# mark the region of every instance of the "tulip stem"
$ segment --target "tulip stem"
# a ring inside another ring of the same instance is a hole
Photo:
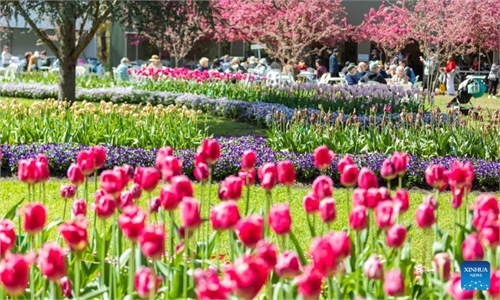
[[[436,242],[438,238],[438,212],[436,209],[435,216],[435,231],[434,242]],[[435,196],[437,205],[439,205],[439,189],[436,189]]]
[[[244,217],[248,216],[249,205],[250,199],[250,190],[249,179],[248,170],[246,173],[246,200],[245,213]]]
[[[97,191],[97,170],[98,169],[94,170],[94,192]]]
[[[266,191],[265,204],[265,208],[264,223],[265,227],[264,228],[264,237],[266,238],[269,234],[269,223],[268,216],[271,204],[271,193],[270,191]]]
[[[55,290],[55,284],[53,280],[50,280],[49,284],[50,286],[50,290],[51,298],[52,300],[56,300],[57,298]]]
[[[401,174],[399,177],[398,175],[398,181],[399,189],[402,189],[403,187],[403,179]]]
[[[174,224],[175,226],[174,220],[174,216],[172,211],[169,211],[170,225],[169,231],[170,229],[169,236],[169,253],[168,253],[170,260],[169,258],[169,263],[171,266],[171,261],[174,256]]]
[[[84,183],[84,197],[87,205],[88,207],[88,176],[85,176]]]
[[[189,244],[189,230],[190,229],[186,228],[185,229],[184,236],[185,234],[184,241],[184,251],[185,267],[183,285],[183,290],[185,294],[185,299],[187,299],[188,279],[188,274],[189,266],[188,268]]]
[[[328,300],[330,300],[334,299],[333,296],[333,280],[332,276],[329,276],[328,279]],[[339,299],[341,298],[336,298]]]
[[[149,292],[149,300],[154,300],[156,295],[156,286],[157,288],[156,277],[155,268],[151,268],[152,272],[151,277],[150,281],[151,279],[152,284],[149,285],[152,286],[152,287]],[[187,296],[187,292],[186,290],[186,294]],[[153,262],[154,264],[154,261]]]
[[[30,265],[30,272],[29,276],[30,278],[29,282],[30,290],[30,299],[35,299],[35,295],[34,276],[34,265],[32,262]],[[34,248],[34,242],[35,244],[34,236],[32,235],[30,236],[31,242],[31,249],[33,252]]]
[[[105,275],[105,227],[106,221],[107,220],[103,219],[101,225],[101,247],[100,251],[101,265],[101,283],[103,287],[105,285],[104,281]]]
[[[64,203],[63,216],[62,220],[64,223],[65,219],[65,216],[67,208],[67,200],[68,199],[64,198]]]
[[[235,254],[234,256],[235,249],[234,249],[235,247],[234,242],[235,244],[233,233],[231,230],[228,230],[228,232],[230,240],[230,244],[231,258],[231,262],[234,263],[235,259]],[[218,257],[215,258],[218,259]]]
[[[74,286],[75,298],[78,299],[79,299],[80,289],[80,267],[81,269],[80,262],[80,254],[78,253],[76,257],[75,276],[75,288]]]
[[[129,299],[133,299],[132,294],[133,296],[134,286],[134,267],[135,261],[134,263],[135,253],[135,242],[132,241],[131,244],[131,253],[129,261],[129,274],[128,291]]]
[[[119,257],[118,248],[118,240],[119,230],[120,232],[118,225],[118,218],[117,216],[118,214],[115,210],[114,217],[114,225],[115,233],[113,237],[114,244],[113,247],[112,252],[111,267],[114,267],[115,276],[113,276],[113,294],[116,299],[117,297],[117,286],[121,283],[118,281],[121,281],[119,274],[120,273],[119,269],[119,265],[118,261]],[[116,265],[115,262],[115,258],[116,260]]]

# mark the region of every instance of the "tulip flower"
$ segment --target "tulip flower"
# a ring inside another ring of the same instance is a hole
[[[36,164],[37,182],[39,183],[48,181],[50,177],[48,162],[47,158],[42,154],[39,154],[37,157],[35,166]]]
[[[44,227],[47,219],[47,213],[46,209],[42,204],[38,203],[29,203],[24,206],[22,211],[23,215],[23,229],[30,235],[35,235],[41,231]]]
[[[431,228],[434,223],[436,222],[435,211],[435,210],[431,204],[421,203],[417,208],[415,215],[416,222],[419,227],[425,229]]]
[[[385,179],[390,181],[398,176],[396,173],[396,169],[391,159],[385,159],[383,162],[380,172],[381,177]]]
[[[236,232],[240,240],[246,247],[253,248],[263,237],[263,219],[261,215],[255,214],[251,215],[245,219],[241,219],[236,226]]]
[[[367,190],[361,189],[357,188],[359,189],[354,189],[352,196],[352,206],[355,207],[360,205],[363,206],[367,206]],[[374,205],[373,208],[375,207]]]
[[[494,299],[496,299],[500,298],[500,269],[499,269],[495,271],[492,270],[492,272],[490,280],[490,288],[488,291],[489,295]]]
[[[260,181],[263,188],[268,191],[272,190],[277,183],[277,169],[275,165],[271,163],[267,163],[263,165],[258,169],[258,176]]]
[[[249,255],[244,255],[236,260],[235,264],[228,267],[225,271],[225,275],[234,287],[234,292],[239,298],[246,299],[253,299],[258,293],[267,281],[268,275],[267,263],[262,258],[255,258]]]
[[[34,184],[38,182],[38,174],[36,165],[36,161],[33,159],[23,159],[19,161],[18,170],[18,176],[19,180],[28,184]]]
[[[242,181],[245,186],[251,186],[255,184],[255,179],[256,173],[255,169],[250,169],[247,171],[243,169],[238,172],[238,176]],[[248,179],[248,184],[247,182]]]
[[[331,242],[329,238],[325,237],[317,237],[313,239],[313,240],[309,248],[309,253],[312,257],[313,264],[314,268],[321,272],[327,276],[334,276],[335,272],[338,261],[335,256],[333,247]]]
[[[348,165],[343,168],[343,172],[341,173],[340,180],[341,184],[346,187],[351,187],[355,185],[356,184],[359,173],[358,168],[354,165]]]
[[[303,201],[303,206],[305,210],[308,214],[313,214],[319,212],[319,205],[320,203],[318,199],[315,195],[314,193],[310,192],[304,196]]]
[[[327,168],[331,163],[332,160],[334,156],[334,152],[329,150],[328,150],[327,146],[324,145],[319,147],[314,150],[314,158],[315,164],[318,169],[323,170]]]
[[[256,163],[256,155],[254,151],[252,150],[246,150],[243,154],[241,164],[241,168],[247,171],[254,168]]]
[[[148,205],[148,210],[150,214],[157,213],[159,213],[159,209],[161,206],[161,202],[159,197],[154,197],[150,199],[149,198]]]
[[[12,296],[16,296],[20,295],[24,293],[26,289],[28,284],[29,266],[31,263],[31,258],[17,254],[9,254],[5,259],[0,262],[0,280],[4,289],[8,294]]]
[[[194,230],[200,227],[202,221],[201,218],[199,208],[199,204],[198,200],[190,197],[185,197],[180,205],[180,217],[182,226],[183,226],[190,230]]]
[[[173,177],[178,176],[182,174],[182,161],[181,161],[177,158],[173,156],[168,156],[164,158],[164,159],[160,169],[162,174],[163,180],[167,182],[170,182]]]
[[[135,279],[134,281],[136,290],[140,298],[145,299],[150,299],[150,292],[156,294],[159,287],[163,279],[160,275],[154,276],[154,272],[153,269],[146,267],[142,267],[135,275]],[[154,283],[153,279],[154,277]]]
[[[434,256],[433,263],[434,267],[437,271],[437,273],[440,279],[445,281],[449,280],[450,276],[451,268],[451,260],[449,254],[445,252],[441,252],[443,253],[438,253]]]
[[[96,198],[93,208],[95,209],[97,216],[101,219],[105,220],[111,217],[114,213],[116,209],[116,202],[112,195],[107,194],[100,197]]]
[[[100,186],[103,191],[114,196],[114,197],[118,197],[119,194],[123,189],[125,187],[124,182],[122,176],[124,175],[120,172],[115,170],[106,170],[101,173],[100,178],[101,179]]]
[[[91,174],[97,169],[96,166],[96,158],[95,153],[91,150],[84,150],[77,154],[77,162],[78,166],[82,169],[83,174],[87,176]]]
[[[193,173],[194,173],[195,178],[201,182],[205,182],[208,181],[210,174],[208,165],[206,163],[200,162],[202,163],[198,163],[195,168]]]
[[[328,223],[334,222],[336,218],[336,214],[335,199],[331,198],[324,198],[320,203],[320,204],[319,208],[321,217],[323,221],[323,222]]]
[[[500,222],[496,222],[496,223],[482,227],[480,231],[480,235],[482,243],[487,247],[494,249],[500,245]]]
[[[317,199],[321,201],[325,198],[327,198],[332,197],[333,193],[333,180],[329,177],[325,175],[320,175],[313,181],[312,188],[313,192]]]
[[[82,184],[84,182],[85,176],[82,170],[78,164],[72,163],[68,169],[67,174],[68,179],[72,182],[71,183],[77,186]]]
[[[298,292],[303,298],[307,300],[312,299],[318,299],[321,293],[322,289],[322,280],[323,276],[318,270],[310,266],[306,266],[303,273],[297,277],[296,277],[295,281],[298,287]]]
[[[62,248],[56,243],[48,243],[43,245],[39,251],[38,262],[42,274],[52,281],[58,281],[62,278],[67,275],[66,265],[65,260],[66,259],[65,254]]]
[[[173,150],[171,147],[167,146],[160,148],[157,153],[156,159],[155,160],[155,164],[158,169],[163,169],[164,165],[165,158],[169,156],[173,156]]]
[[[404,279],[403,278],[401,271],[398,269],[394,269],[388,271],[385,276],[384,281],[383,289],[385,294],[395,297],[404,295],[405,291]]]
[[[383,279],[384,275],[384,272],[382,264],[378,258],[376,254],[373,254],[364,262],[363,267],[364,275],[368,278],[374,280],[379,280]]]
[[[181,201],[186,197],[193,197],[194,193],[194,189],[192,183],[188,177],[184,175],[180,175],[175,177],[171,179],[171,183],[172,189],[177,195],[180,201]]]
[[[393,198],[395,210],[399,213],[403,213],[408,211],[409,207],[409,194],[407,190],[402,189],[398,189],[395,194],[394,198]]]
[[[425,172],[425,176],[427,184],[432,187],[441,191],[442,191],[446,188],[448,184],[448,180],[446,176],[446,170],[444,166],[440,165],[433,164],[428,166]]]
[[[106,153],[105,149],[101,146],[95,146],[90,149],[94,154],[95,158],[95,168],[98,169],[102,168],[104,165],[106,158]]]
[[[368,218],[367,214],[366,207],[362,205],[356,205],[358,206],[354,206],[350,213],[349,218],[349,224],[353,230],[357,231],[361,231],[367,228],[368,224]]]
[[[375,221],[378,227],[383,230],[388,230],[394,223],[396,218],[396,214],[394,211],[394,205],[392,201],[390,201],[386,200],[379,203],[377,205],[375,209]]]
[[[66,298],[71,299],[73,298],[72,290],[72,286],[70,281],[66,275],[65,277],[61,278],[59,282],[60,287],[63,294]]]
[[[465,185],[471,184],[474,178],[474,172],[472,164],[470,162],[462,163],[455,160],[451,165],[451,170],[445,172],[445,174],[448,179],[449,184],[458,188],[460,188]]]
[[[278,250],[276,246],[268,241],[262,240],[257,243],[255,250],[256,254],[256,257],[260,258],[266,263],[268,271],[272,271],[277,263],[277,254]]]
[[[122,214],[118,218],[118,223],[124,235],[132,241],[132,242],[136,242],[145,226],[145,222],[147,215],[143,209],[136,205],[130,205],[125,207]]]
[[[409,161],[409,157],[407,153],[403,152],[394,152],[391,158],[392,162],[394,165],[395,171],[398,176],[403,176],[406,172]]]
[[[218,159],[220,155],[220,147],[219,143],[215,140],[209,139],[205,139],[202,143],[202,145],[198,147],[196,154],[196,158],[197,162],[203,162],[209,165],[215,163]]]
[[[173,190],[171,186],[163,186],[160,191],[160,202],[163,208],[167,211],[171,211],[175,210],[180,202],[180,200],[176,192]]]
[[[497,221],[500,213],[499,203],[495,196],[486,194],[481,194],[476,200],[472,208],[473,212],[472,222],[473,226],[479,230],[483,227],[493,224]]]
[[[372,171],[365,167],[363,167],[360,171],[358,177],[358,186],[362,189],[378,188],[378,180],[376,176]]]
[[[210,213],[210,221],[211,225],[214,230],[233,230],[240,218],[238,208],[236,202],[232,200],[228,200],[230,201],[225,201],[219,204],[212,207]]]
[[[325,238],[329,239],[330,242],[332,246],[333,252],[337,260],[340,261],[349,256],[350,256],[351,248],[350,240],[348,235],[346,231],[338,231],[340,232],[328,233],[325,237]]]
[[[450,295],[451,299],[458,300],[466,300],[473,299],[474,297],[475,291],[465,290],[462,289],[461,284],[461,278],[459,274],[457,273],[452,276],[446,290],[447,294]]]
[[[275,267],[276,274],[281,278],[287,279],[291,280],[297,276],[301,273],[301,264],[299,259],[296,253],[291,251],[285,251],[277,257],[277,261]]]
[[[462,244],[462,255],[464,259],[465,260],[469,261],[478,260],[482,260],[484,257],[484,250],[482,246],[479,238],[477,234],[476,233],[472,233],[466,237]]]
[[[6,254],[15,244],[16,240],[15,227],[14,223],[10,220],[9,219],[5,219],[0,221],[0,260],[4,258]]]
[[[141,186],[135,183],[130,186],[129,191],[133,195],[133,199],[136,200],[140,199],[142,195],[142,191]]]
[[[238,201],[241,197],[242,192],[243,182],[239,177],[232,175],[231,175],[225,179],[221,182],[218,193],[219,199],[224,201],[225,200],[233,200]]]
[[[285,235],[289,233],[291,228],[291,221],[290,210],[288,204],[274,204],[269,211],[268,218],[269,226],[276,234],[281,235]]]
[[[396,224],[388,229],[386,233],[386,243],[389,247],[394,248],[401,248],[404,243],[407,235],[407,231],[406,230],[402,225]]]
[[[165,240],[165,230],[163,225],[149,225],[144,227],[139,236],[138,241],[141,247],[142,253],[147,257],[154,259],[160,259],[165,252],[165,246],[164,248]]]
[[[72,211],[74,216],[77,217],[75,216],[81,215],[86,216],[87,209],[85,200],[81,199],[75,199],[73,202],[72,207]]]
[[[292,163],[288,161],[281,161],[277,163],[277,172],[278,182],[282,183],[285,186],[289,187],[293,185],[295,181],[296,177],[296,175],[294,167]]]
[[[74,221],[68,221],[64,223],[59,226],[59,231],[62,236],[65,240],[71,250],[75,252],[79,252],[83,251],[86,247],[88,243],[88,239],[87,230],[88,222],[86,218],[82,215],[77,215]]]
[[[71,184],[66,184],[61,186],[60,193],[61,197],[65,198],[66,199],[70,199],[74,197],[76,193],[76,186]]]
[[[342,175],[345,171],[345,167],[350,166],[350,165],[354,166],[354,163],[352,159],[349,154],[346,154],[340,161],[339,159],[338,166],[338,170]]]
[[[230,291],[230,287],[226,286],[219,278],[216,271],[212,269],[204,270],[199,268],[195,270],[194,275],[194,280],[196,288],[195,291],[198,299],[207,299],[205,300],[214,299],[227,299],[229,295]]]
[[[134,182],[140,185],[141,187],[144,191],[151,192],[155,189],[159,182],[161,175],[159,171],[156,168],[152,167],[140,168],[142,167],[138,167],[136,168],[136,172],[134,175]]]

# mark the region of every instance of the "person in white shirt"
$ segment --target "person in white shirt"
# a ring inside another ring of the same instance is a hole
[[[6,66],[10,65],[12,56],[9,52],[9,50],[8,46],[4,46],[3,48],[2,57],[2,66],[4,67],[8,67]]]

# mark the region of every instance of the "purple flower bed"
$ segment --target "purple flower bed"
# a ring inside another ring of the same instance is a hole
[[[269,146],[265,145],[265,138],[249,136],[237,138],[217,138],[221,145],[221,156],[219,160],[214,166],[214,180],[220,180],[239,171],[241,156],[245,150],[252,149],[258,153],[257,167],[266,162],[276,162],[280,160],[289,160],[295,165],[298,182],[310,183],[320,173],[315,169],[313,154],[299,154],[287,152],[275,152]],[[469,161],[473,164],[476,176],[473,188],[477,190],[497,190],[499,185],[500,163],[467,157],[442,157],[430,159],[422,159],[411,156],[407,174],[405,178],[405,185],[412,187],[426,187],[424,176],[424,172],[429,164],[442,164],[448,168],[453,160]],[[65,176],[67,169],[71,162],[75,161],[77,153],[87,147],[82,145],[66,144],[29,144],[27,145],[0,145],[3,155],[2,168],[15,171],[19,160],[24,158],[35,157],[37,153],[43,152],[49,158],[51,171],[53,175]],[[129,164],[135,166],[153,166],[155,161],[156,149],[142,149],[126,147],[119,147],[103,145],[109,155],[104,168],[111,168],[116,165]],[[359,167],[365,166],[376,171],[380,169],[386,156],[382,153],[364,154],[352,154],[355,163]],[[190,149],[176,151],[176,155],[184,161],[184,172],[192,176],[195,151]],[[334,178],[335,182],[339,183],[339,175],[336,162],[341,158],[337,156],[329,171],[330,175]]]
[[[272,119],[272,110],[284,113],[286,120],[291,120],[295,110],[282,104],[261,102],[251,102],[235,100],[231,100],[226,98],[211,98],[207,96],[187,93],[181,94],[166,92],[156,92],[141,90],[137,90],[124,87],[113,87],[111,88],[96,88],[92,89],[78,88],[76,94],[77,101],[84,101],[94,102],[107,101],[115,103],[132,103],[173,104],[178,104],[216,116],[264,126],[269,126]],[[39,99],[57,98],[57,85],[47,85],[16,83],[5,83],[0,85],[0,95],[8,97],[15,97]],[[400,119],[400,115],[397,113],[386,115],[397,123]],[[430,113],[426,113],[423,120],[428,124],[431,120]],[[309,108],[308,111],[309,115],[313,113],[318,114],[320,110]],[[367,117],[361,114],[358,118],[362,124]],[[359,96],[365,95],[366,91],[358,90]],[[447,121],[447,115],[442,113],[443,120]],[[337,119],[338,113],[334,112],[333,119]],[[378,115],[378,120],[382,120],[382,115]],[[341,87],[336,87],[336,89],[346,89]],[[346,114],[344,120],[350,117]]]

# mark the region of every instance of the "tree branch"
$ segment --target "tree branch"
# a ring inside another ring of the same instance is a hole
[[[35,33],[43,42],[53,53],[58,59],[60,59],[59,50],[46,34],[46,33],[39,29],[24,8],[20,5],[18,1],[14,1],[14,6],[25,20],[28,23]]]

